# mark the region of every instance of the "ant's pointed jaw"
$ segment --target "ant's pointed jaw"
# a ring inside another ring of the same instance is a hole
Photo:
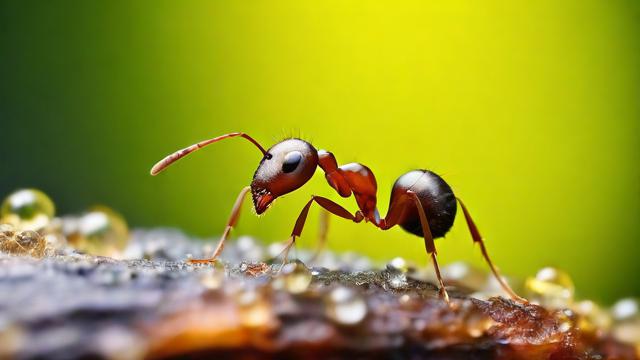
[[[252,195],[255,211],[259,215],[263,214],[276,197],[270,192],[265,189],[259,188],[252,188]]]

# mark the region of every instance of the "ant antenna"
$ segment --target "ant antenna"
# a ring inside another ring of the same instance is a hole
[[[210,139],[199,142],[183,149],[177,151],[169,155],[154,165],[150,171],[151,175],[156,175],[178,160],[201,148],[224,139],[240,136],[248,140],[252,143],[262,152],[264,156],[268,157],[267,151],[254,139],[248,135],[242,132],[236,132],[223,135]]]

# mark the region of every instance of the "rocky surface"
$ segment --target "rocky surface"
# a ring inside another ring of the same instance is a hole
[[[449,306],[439,298],[427,275],[398,261],[376,270],[368,259],[353,254],[337,255],[328,252],[308,267],[301,262],[293,262],[284,267],[279,263],[261,262],[277,252],[276,248],[264,248],[248,237],[232,241],[225,251],[222,263],[195,266],[183,261],[188,253],[197,258],[204,255],[202,245],[173,230],[159,229],[135,232],[122,260],[80,254],[68,248],[58,250],[40,259],[0,253],[0,358],[33,359],[107,358],[112,359],[157,359],[191,357],[239,358],[297,358],[320,359],[330,358],[491,359],[635,359],[635,348],[613,341],[606,332],[580,330],[581,317],[570,310],[549,310],[533,304],[518,304],[500,297],[486,298],[462,282],[453,283],[449,290],[453,300]],[[301,259],[309,255],[299,251]]]

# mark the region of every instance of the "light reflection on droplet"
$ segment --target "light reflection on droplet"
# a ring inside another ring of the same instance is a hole
[[[638,317],[640,307],[637,299],[631,298],[625,298],[616,302],[612,307],[611,311],[612,315],[616,321],[624,321],[631,320]]]
[[[387,265],[387,269],[393,270],[404,273],[408,272],[410,267],[408,263],[404,258],[400,257],[396,257],[391,260]]]
[[[37,231],[27,230],[18,232],[14,232],[4,225],[3,230],[0,234],[0,251],[15,255],[25,255],[39,258],[44,256],[46,248],[46,241]]]
[[[252,289],[245,289],[236,295],[236,299],[239,306],[240,314],[240,320],[243,325],[247,327],[263,327],[269,325],[273,317],[272,311],[268,301],[259,291]]]
[[[527,298],[536,303],[553,308],[563,308],[572,303],[574,294],[574,285],[569,275],[562,271],[551,267],[547,267],[540,270],[535,277],[531,277],[526,280],[525,286],[527,294]]]
[[[614,304],[611,309],[611,315],[614,319],[614,323],[612,332],[615,338],[620,341],[638,346],[640,347],[640,311],[639,301],[634,298],[624,298]]]
[[[75,248],[81,251],[94,255],[119,257],[127,246],[129,237],[128,228],[126,222],[122,216],[108,207],[100,206],[93,208],[74,222],[69,223],[75,227],[67,230],[71,232],[68,237],[70,244]]]
[[[220,288],[224,282],[226,275],[226,270],[223,264],[216,262],[210,267],[203,269],[199,276],[200,283],[206,288],[210,290],[216,290]]]
[[[589,332],[600,331],[606,331],[611,327],[612,321],[611,316],[594,302],[590,300],[584,300],[574,304],[572,308],[579,317],[577,325],[581,330]]]
[[[36,231],[40,230],[49,224],[55,213],[55,207],[53,202],[46,194],[39,190],[35,189],[22,189],[11,194],[5,199],[0,208],[0,223],[7,223],[12,225],[19,230],[32,230]]]
[[[311,272],[309,270],[302,262],[297,261],[285,265],[281,271],[281,272],[284,277],[284,284],[287,291],[293,294],[300,294],[306,291],[310,284],[311,284],[312,278]]]
[[[364,300],[355,290],[341,286],[334,289],[327,295],[325,299],[327,316],[337,323],[344,325],[354,325],[360,323],[365,317],[367,313],[367,306]]]
[[[442,275],[446,284],[453,283],[458,284],[472,290],[480,290],[485,288],[488,281],[487,274],[464,262],[454,262],[442,268]]]

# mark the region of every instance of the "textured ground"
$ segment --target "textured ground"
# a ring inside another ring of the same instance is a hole
[[[58,359],[94,357],[116,359],[203,357],[230,358],[332,358],[533,359],[568,359],[635,358],[635,349],[614,342],[608,337],[580,331],[576,325],[580,319],[570,311],[548,311],[536,305],[521,305],[499,297],[482,300],[468,295],[475,289],[451,286],[452,303],[449,307],[437,295],[436,288],[421,275],[400,265],[373,270],[369,259],[351,254],[336,256],[328,252],[310,268],[297,261],[285,267],[242,260],[268,258],[271,251],[246,238],[233,242],[225,251],[226,265],[191,265],[182,261],[186,253],[203,256],[201,247],[174,230],[135,231],[126,255],[134,260],[116,260],[79,254],[69,249],[41,259],[0,254],[0,358],[37,358]]]

